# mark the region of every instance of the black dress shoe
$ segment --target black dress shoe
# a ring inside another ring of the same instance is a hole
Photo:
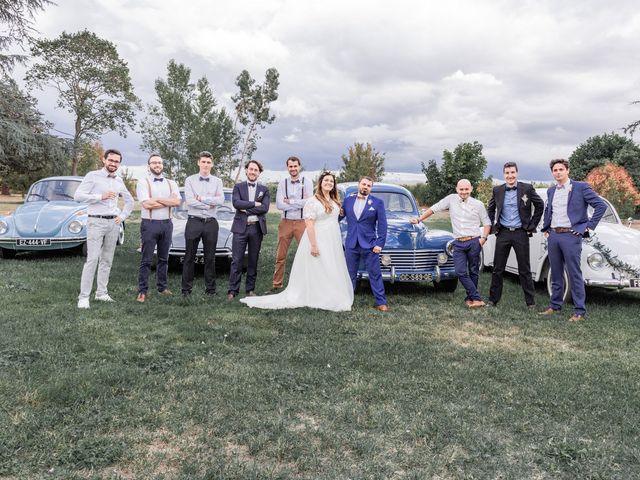
[[[497,307],[497,303],[493,302],[495,301],[488,300],[485,305],[485,307]]]

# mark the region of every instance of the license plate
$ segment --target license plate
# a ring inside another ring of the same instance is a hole
[[[195,264],[204,264],[205,262],[204,256],[199,256],[201,257],[196,257],[195,262]],[[179,257],[180,261],[179,259],[180,264],[183,264],[185,260],[185,258],[186,257],[183,256]]]
[[[400,274],[399,278],[401,282],[402,281],[431,281],[432,279],[432,275],[430,274]]]
[[[630,279],[630,287],[635,288],[640,288],[640,278],[634,278]]]
[[[51,244],[51,239],[17,239],[16,241],[16,245],[19,246],[50,246]]]

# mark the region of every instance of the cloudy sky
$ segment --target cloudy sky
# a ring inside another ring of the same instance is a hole
[[[640,14],[634,1],[455,1],[336,1],[308,2],[289,0],[181,1],[159,0],[57,0],[58,6],[50,6],[36,18],[36,27],[45,38],[86,28],[115,43],[122,58],[128,62],[137,95],[146,103],[154,102],[153,80],[165,75],[167,62],[172,58],[191,67],[194,78],[207,75],[220,102],[230,107],[236,75],[244,68],[261,82],[266,68],[275,67],[280,73],[280,98],[274,106],[277,122],[263,130],[256,156],[270,169],[281,169],[288,155],[297,154],[309,169],[340,168],[340,155],[354,142],[370,142],[386,155],[387,171],[420,172],[420,161],[440,160],[444,149],[453,149],[459,142],[482,142],[489,165],[487,173],[500,177],[502,162],[518,160],[522,178],[547,178],[549,159],[569,156],[575,147],[592,135],[615,131],[640,117],[640,105],[629,105],[640,98]],[[125,140],[113,134],[102,139],[105,146],[120,146],[129,165],[146,163],[139,135],[133,131]],[[72,131],[72,121],[66,112],[54,110],[52,92],[38,94],[41,109],[60,131]]]

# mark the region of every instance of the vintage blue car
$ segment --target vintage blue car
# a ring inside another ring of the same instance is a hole
[[[380,261],[383,279],[389,282],[432,282],[437,289],[451,292],[455,290],[458,282],[452,257],[452,241],[454,237],[451,232],[440,230],[431,230],[421,223],[414,225],[410,223],[410,219],[419,217],[419,212],[414,197],[406,188],[396,185],[380,183],[374,183],[371,194],[383,200],[385,207],[388,225],[386,244],[380,255]],[[357,193],[357,183],[340,183],[338,189],[341,198]],[[358,278],[368,278],[364,264],[360,264]],[[343,240],[346,236],[346,219],[341,224]]]
[[[24,204],[18,207],[12,214],[0,217],[0,257],[13,258],[19,251],[33,251],[75,249],[80,253],[86,255],[86,245],[87,205],[73,200],[74,194],[83,177],[67,176],[60,176],[42,179],[34,183],[27,193]],[[124,223],[122,223],[117,244],[122,244],[124,240]]]

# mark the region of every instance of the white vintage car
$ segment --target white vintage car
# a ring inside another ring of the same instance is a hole
[[[601,196],[607,205],[607,210],[590,238],[583,239],[581,266],[585,285],[617,289],[631,289],[640,292],[640,232],[623,224],[616,210],[610,202]],[[538,230],[530,239],[530,255],[531,271],[535,282],[546,282],[548,293],[551,294],[551,270],[548,259],[547,242],[540,230],[543,224],[541,220]],[[490,235],[483,248],[481,263],[481,267],[492,267],[495,248],[495,235]],[[517,274],[517,263],[513,248],[507,262],[506,271]],[[566,271],[564,301],[570,301],[570,288]],[[546,201],[547,196],[546,189],[537,189],[537,193]]]

